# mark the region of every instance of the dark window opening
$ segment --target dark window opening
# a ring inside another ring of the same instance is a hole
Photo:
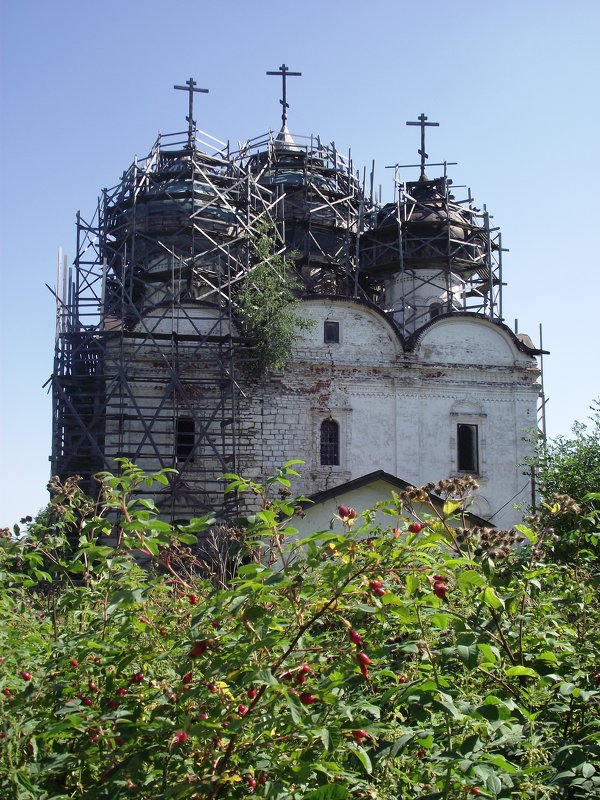
[[[477,425],[463,424],[458,424],[457,429],[457,467],[459,471],[474,473],[478,473],[479,469],[478,456],[478,429]]]
[[[183,461],[187,459],[193,451],[195,442],[195,421],[190,417],[182,416],[177,419],[176,426],[176,456],[178,461]]]
[[[332,419],[324,421],[321,425],[320,436],[320,461],[321,465],[339,465],[339,424]]]
[[[430,321],[443,313],[443,305],[439,302],[430,303],[429,310]]]
[[[339,322],[335,321],[324,321],[324,343],[339,343],[340,339]]]

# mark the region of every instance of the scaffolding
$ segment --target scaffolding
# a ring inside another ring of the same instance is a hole
[[[359,271],[359,239],[373,213],[374,204],[365,197],[364,176],[361,184],[359,172],[355,172],[350,151],[346,156],[337,149],[335,143],[325,144],[317,136],[306,137],[290,134],[285,123],[276,138],[272,134],[249,141],[239,150],[246,168],[259,184],[272,192],[277,209],[276,223],[279,236],[293,262],[305,293],[357,296],[361,291],[357,279]]]
[[[222,473],[237,469],[238,370],[246,353],[236,327],[232,298],[238,284],[252,268],[249,243],[262,224],[273,225],[274,203],[270,192],[259,185],[222,143],[196,130],[184,140],[181,133],[159,137],[146,158],[133,163],[116,186],[103,192],[92,220],[88,223],[78,213],[76,257],[70,268],[59,265],[55,359],[53,375],[53,472],[62,475],[81,474],[86,490],[94,492],[93,474],[102,469],[115,470],[115,458],[129,458],[144,470],[177,469],[159,495],[160,512],[176,520],[212,510],[226,516],[232,511],[223,495]]]
[[[358,243],[367,204],[349,157],[311,137],[303,146],[269,133],[235,150],[190,126],[190,131],[159,137],[146,158],[134,161],[116,186],[103,191],[92,220],[88,222],[78,213],[76,255],[72,266],[59,265],[55,359],[53,375],[53,472],[60,475],[81,474],[86,491],[95,492],[95,472],[115,469],[117,458],[128,458],[146,471],[177,469],[157,495],[161,513],[175,521],[210,511],[227,518],[236,510],[223,494],[222,473],[236,471],[240,456],[239,407],[247,405],[241,385],[250,380],[245,368],[253,352],[236,319],[236,295],[253,268],[252,240],[266,230],[274,233],[277,250],[292,259],[305,293],[357,295]]]
[[[254,354],[236,312],[236,296],[255,266],[253,241],[267,232],[274,237],[275,250],[293,263],[303,293],[359,298],[377,304],[394,319],[406,340],[437,314],[461,310],[483,314],[493,320],[502,320],[502,248],[499,230],[490,226],[490,214],[475,207],[470,192],[465,200],[455,200],[444,163],[443,178],[428,180],[422,159],[419,181],[401,181],[400,166],[395,169],[396,201],[385,205],[373,199],[373,169],[366,192],[366,172],[356,173],[350,156],[314,137],[292,136],[287,129],[284,64],[283,128],[240,144],[236,150],[195,128],[192,104],[195,83],[191,78],[186,85],[190,104],[188,131],[158,137],[146,159],[135,160],[116,185],[103,191],[90,222],[78,213],[76,255],[71,267],[59,259],[53,395],[52,472],[64,477],[78,473],[87,492],[95,493],[94,473],[117,468],[116,458],[128,458],[146,471],[175,468],[156,499],[163,516],[177,522],[209,511],[226,520],[237,511],[235,501],[223,495],[222,473],[237,471],[240,462],[252,463],[252,424],[246,429],[258,385],[247,368]]]
[[[491,218],[486,208],[476,208],[469,189],[466,198],[457,200],[454,195],[455,188],[447,174],[448,162],[438,165],[443,167],[443,176],[433,180],[428,179],[423,170],[418,181],[401,180],[401,166],[395,165],[395,200],[378,209],[375,222],[362,238],[360,252],[361,276],[371,279],[373,296],[395,320],[406,339],[439,314],[457,311],[466,311],[483,315],[492,320],[502,321],[502,241],[499,229],[491,226]]]

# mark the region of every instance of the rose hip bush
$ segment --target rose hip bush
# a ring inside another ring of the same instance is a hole
[[[341,506],[329,529],[297,540],[293,520],[303,510],[289,489],[296,462],[289,462],[262,486],[228,475],[228,489],[254,498],[257,512],[244,519],[231,541],[241,565],[229,582],[208,573],[201,549],[213,522],[207,519],[173,527],[159,519],[153,502],[142,494],[155,482],[166,483],[164,472],[148,476],[124,460],[120,475],[101,474],[102,492],[97,505],[81,493],[74,479],[55,486],[51,508],[37,521],[1,540],[0,557],[0,796],[22,800],[62,800],[66,798],[242,798],[250,795],[281,800],[362,798],[586,798],[599,796],[600,694],[598,568],[588,555],[570,563],[553,564],[551,536],[523,527],[519,533],[467,527],[463,516],[472,483],[455,480],[401,494],[367,512]],[[444,497],[443,511],[427,499],[431,487]],[[377,524],[384,514],[390,526]]]

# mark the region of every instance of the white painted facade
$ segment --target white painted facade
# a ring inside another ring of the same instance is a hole
[[[471,511],[503,529],[521,521],[522,515],[514,504],[526,506],[531,496],[529,473],[524,462],[531,449],[526,434],[536,428],[539,372],[535,358],[505,326],[473,314],[452,312],[435,318],[406,344],[390,317],[373,305],[340,297],[312,296],[300,305],[302,315],[315,321],[313,327],[298,331],[295,349],[285,371],[257,381],[238,375],[237,430],[238,472],[260,481],[288,459],[302,459],[301,478],[293,487],[295,493],[310,495],[381,470],[417,486],[459,475],[457,431],[459,425],[477,426],[477,469],[473,471],[480,485]],[[117,392],[108,403],[105,446],[108,456],[131,455],[145,436],[145,418],[153,425],[152,439],[159,445],[163,462],[153,450],[135,460],[148,471],[173,464],[178,418],[191,412],[175,399],[165,402],[165,390],[171,374],[160,358],[160,347],[170,348],[171,321],[149,315],[144,327],[154,338],[133,340],[124,347],[130,384],[135,387],[137,414],[123,416],[119,410],[133,401]],[[208,472],[216,480],[223,470],[210,448],[200,447],[187,467],[183,495],[189,494],[178,515],[192,514]],[[219,374],[214,362],[190,362],[186,378],[186,398],[197,410],[217,404],[217,392],[207,394],[206,379],[212,372],[216,388]],[[331,419],[339,426],[339,464],[321,464],[321,425]],[[208,309],[189,309],[178,335],[191,337],[218,324]],[[339,323],[339,343],[324,343],[324,322]],[[186,340],[177,343],[182,361],[186,359]]]
[[[239,196],[239,165],[224,177],[225,160],[201,162],[197,152],[157,151],[165,163],[131,194],[119,195],[107,218],[108,229],[121,237],[112,282],[124,274],[136,288],[127,302],[109,304],[102,326],[102,413],[80,404],[97,426],[78,441],[95,444],[107,461],[126,455],[147,471],[174,466],[180,474],[164,489],[162,511],[173,519],[188,518],[224,506],[221,474],[233,470],[260,481],[290,458],[305,461],[295,492],[308,495],[335,488],[379,470],[418,486],[469,472],[481,485],[472,511],[499,527],[510,527],[522,519],[514,504],[526,506],[531,498],[528,433],[537,427],[539,373],[534,350],[498,321],[502,281],[497,259],[502,246],[480,222],[477,209],[455,203],[444,180],[421,179],[405,186],[415,197],[408,203],[377,208],[369,227],[359,235],[363,197],[349,170],[326,165],[324,151],[302,151],[283,130],[278,146],[245,165],[257,212],[264,213],[264,197],[278,197],[274,222],[306,292],[299,311],[315,325],[298,331],[292,355],[284,371],[256,380],[247,369],[253,345],[235,330],[237,292],[244,272],[229,276],[230,258],[250,264],[246,194]],[[325,427],[336,440],[324,457]],[[333,323],[339,338],[325,336],[325,323]],[[132,278],[139,273],[146,282],[140,287]],[[134,252],[137,263],[123,267]]]
[[[302,479],[294,489],[310,495],[381,469],[416,485],[461,474],[457,460],[457,425],[477,427],[477,479],[480,484],[473,511],[499,527],[511,527],[523,517],[513,504],[528,504],[531,489],[525,460],[530,450],[526,433],[536,428],[539,371],[535,357],[522,348],[518,339],[504,326],[471,314],[452,313],[435,318],[407,349],[389,318],[370,305],[348,299],[319,297],[304,301],[302,313],[316,322],[313,328],[299,332],[294,354],[283,374],[269,377],[240,406],[242,453],[240,471],[258,478],[269,474],[286,459],[303,458]],[[332,419],[339,425],[339,465],[321,465],[320,433],[323,420]],[[322,326],[326,320],[339,322],[340,343],[325,344]]]

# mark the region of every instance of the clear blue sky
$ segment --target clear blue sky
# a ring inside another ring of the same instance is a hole
[[[586,420],[591,401],[600,395],[597,352],[599,327],[598,152],[600,54],[600,4],[595,0],[540,0],[492,2],[313,0],[286,3],[276,0],[209,2],[202,0],[76,0],[3,0],[0,24],[2,40],[1,291],[2,459],[0,524],[6,525],[46,504],[52,406],[43,386],[52,369],[55,306],[45,284],[55,285],[57,246],[73,257],[75,246],[74,212],[91,215],[100,189],[114,184],[136,155],[145,155],[158,133],[185,129],[186,95],[171,88],[191,76],[211,91],[196,103],[198,126],[220,139],[238,142],[279,126],[279,81],[264,75],[284,62],[304,75],[289,81],[290,127],[294,133],[317,135],[352,153],[356,166],[375,164],[385,199],[393,194],[388,164],[416,159],[418,130],[404,126],[422,112],[441,124],[427,137],[430,160],[459,161],[452,173],[455,183],[470,186],[478,203],[485,203],[504,233],[505,320],[538,340],[538,324],[543,323],[544,345],[553,354],[544,361],[549,434],[568,434],[574,419]]]

